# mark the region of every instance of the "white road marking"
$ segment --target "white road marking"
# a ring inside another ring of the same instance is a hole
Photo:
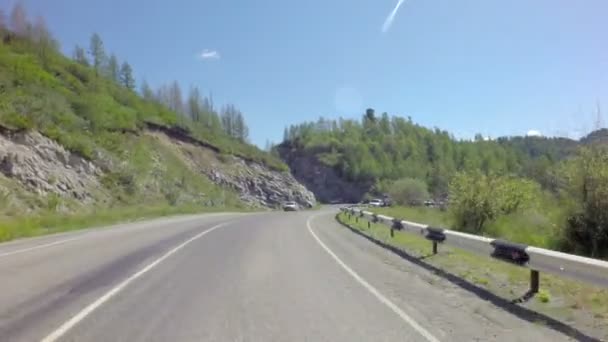
[[[3,253],[0,253],[0,258],[13,255],[27,252],[35,250],[42,249],[74,241],[84,238],[81,236],[78,237],[70,238],[53,242],[51,243],[43,244],[30,247]]]
[[[378,299],[382,303],[386,305],[404,321],[412,327],[429,342],[438,342],[440,341],[419,324],[396,305],[392,302],[347,265],[321,240],[313,230],[311,226],[311,220],[317,216],[316,215],[309,218],[306,223],[309,231],[322,248],[345,270],[358,282]]]
[[[81,321],[125,288],[132,282],[152,269],[190,243],[219,228],[229,223],[227,222],[212,227],[187,240],[169,251],[159,258],[125,280],[116,286],[92,303],[83,309],[74,316],[64,323],[57,329],[41,340],[41,342],[52,342],[56,341],[64,335]]]

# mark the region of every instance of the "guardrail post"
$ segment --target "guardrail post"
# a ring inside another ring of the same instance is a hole
[[[437,250],[437,245],[438,245],[436,241],[433,241],[432,246],[432,250],[433,254],[437,254],[438,253]]]
[[[539,271],[535,270],[531,270],[530,275],[530,292],[533,293],[538,293],[539,291]]]
[[[371,227],[371,222],[370,221],[366,222],[368,223],[368,229],[372,228]]]
[[[394,229],[392,226],[390,229],[390,235],[392,239],[394,236]]]

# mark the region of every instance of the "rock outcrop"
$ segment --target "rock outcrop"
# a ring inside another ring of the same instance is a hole
[[[290,173],[273,170],[262,164],[246,160],[235,156],[219,154],[215,151],[204,147],[187,139],[180,139],[179,135],[172,134],[171,136],[158,131],[146,133],[158,139],[164,144],[180,152],[180,158],[193,169],[205,175],[214,183],[233,190],[238,193],[242,201],[256,207],[267,207],[274,208],[286,201],[294,201],[305,207],[310,207],[316,204],[316,200],[314,194],[296,180]]]
[[[278,146],[280,156],[288,165],[294,178],[308,189],[313,192],[315,196],[320,202],[329,203],[353,203],[361,201],[366,193],[370,190],[372,184],[362,184],[349,181],[343,178],[331,167],[324,164],[318,160],[314,154],[309,154],[304,151],[292,149],[288,146]]]
[[[61,145],[37,132],[16,132],[4,131],[0,136],[0,172],[7,177],[12,178],[22,183],[24,187],[40,195],[46,195],[50,193],[54,193],[64,197],[71,197],[84,202],[91,202],[93,198],[91,190],[100,187],[99,178],[103,172],[96,165],[77,155],[65,150]]]
[[[37,132],[16,132],[0,128],[0,173],[35,197],[55,194],[65,199],[70,198],[81,204],[93,204],[110,196],[102,181],[103,177],[117,171],[121,164],[129,163],[129,156],[118,164],[101,149],[95,151],[95,163],[67,150],[57,142]],[[173,156],[177,156],[191,170],[212,182],[234,193],[245,203],[253,207],[263,207],[276,208],[286,201],[295,201],[302,206],[310,207],[316,204],[315,196],[302,185],[288,172],[276,171],[262,164],[236,156],[221,154],[216,149],[208,147],[189,136],[182,138],[180,132],[169,134],[157,129],[146,131],[142,134],[151,136],[170,150]],[[132,174],[135,180],[134,187],[142,187],[144,192],[150,185],[143,174]],[[146,194],[146,198],[158,197],[159,190],[152,186],[149,190],[154,193]],[[163,173],[162,166],[158,172]]]
[[[255,206],[275,207],[286,201],[294,201],[305,207],[312,207],[316,202],[314,194],[308,190],[294,179],[292,175],[286,172],[281,172],[273,171],[259,164],[248,162],[234,156],[231,164],[232,172],[223,167],[208,169],[205,172],[211,180],[217,184],[229,187],[237,191],[240,195],[241,200]]]

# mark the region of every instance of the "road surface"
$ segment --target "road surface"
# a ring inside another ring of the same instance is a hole
[[[23,240],[0,244],[0,341],[333,341],[548,341],[567,340],[565,336],[544,326],[521,319],[372,244],[334,222],[335,209],[308,212],[237,214],[213,214],[162,219]]]

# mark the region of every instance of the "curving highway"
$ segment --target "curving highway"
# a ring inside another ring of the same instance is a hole
[[[210,214],[167,218],[17,241],[0,245],[0,341],[350,341],[564,341],[567,337],[547,327],[520,318],[375,245],[337,224],[333,218],[337,210],[326,208],[319,211],[284,213],[280,212],[245,214]]]

